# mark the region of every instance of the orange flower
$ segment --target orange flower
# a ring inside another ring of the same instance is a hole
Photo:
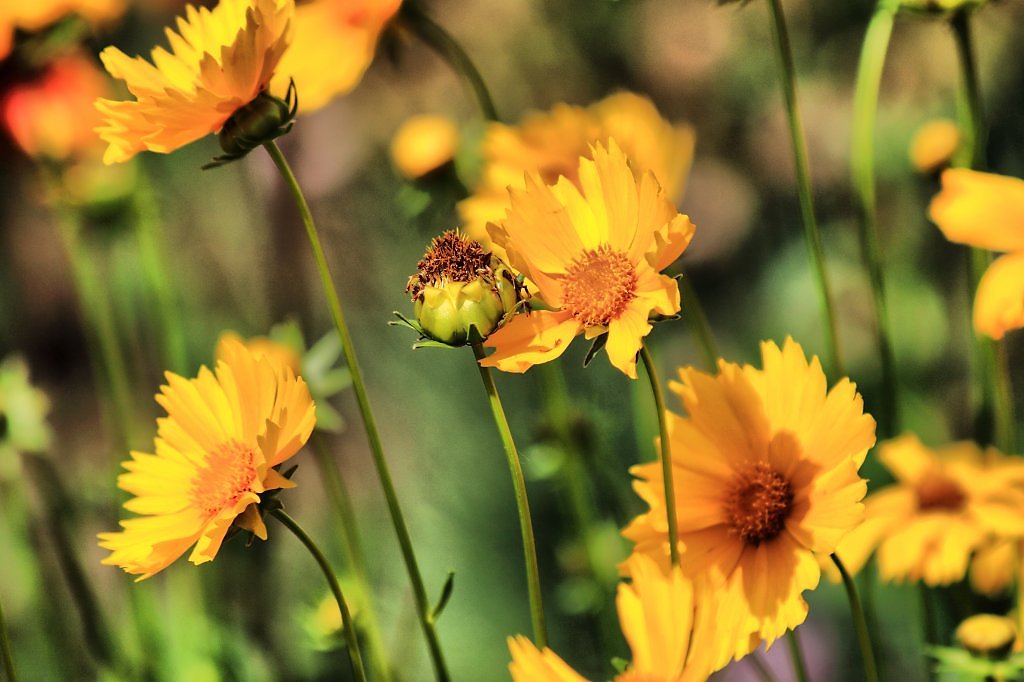
[[[546,186],[537,173],[528,175],[525,190],[510,189],[511,206],[504,221],[490,226],[493,243],[508,254],[510,265],[524,274],[549,309],[517,316],[488,338],[485,345],[497,350],[480,363],[506,371],[523,372],[533,365],[560,357],[574,337],[583,332],[589,339],[608,332],[606,348],[610,362],[631,378],[636,378],[636,355],[652,327],[647,318],[653,313],[671,316],[681,309],[677,282],[659,273],[681,255],[693,237],[694,227],[688,217],[677,212],[650,171],[635,178],[626,157],[613,140],[607,150],[599,144],[592,148],[593,159],[579,158],[578,175],[582,190],[564,176],[553,186]]]

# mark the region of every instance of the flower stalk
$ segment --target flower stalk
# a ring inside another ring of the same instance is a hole
[[[855,630],[863,661],[865,678],[866,682],[879,682],[879,678],[871,639],[864,612],[859,599],[854,581],[838,556],[834,553],[829,556],[840,573],[848,599]]]
[[[704,354],[709,371],[715,372],[720,354],[717,347],[711,327],[703,307],[689,277],[685,276],[679,277],[682,299],[683,313],[689,321]]]
[[[9,682],[17,682],[18,678],[13,658],[12,649],[9,640],[8,630],[1,602],[0,604],[0,655],[3,659],[3,664],[6,676]]]
[[[657,373],[655,364],[646,343],[641,346],[640,353],[648,376],[655,405],[658,415],[661,469],[663,477],[670,558],[673,566],[679,566],[678,537],[675,494],[667,420],[667,412],[665,404],[664,395]]]
[[[809,676],[800,644],[795,630],[790,630],[787,634],[786,639],[790,654],[795,676],[798,682],[810,682]]]

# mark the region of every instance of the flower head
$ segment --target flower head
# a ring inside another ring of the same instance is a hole
[[[171,51],[158,47],[152,51],[153,64],[139,57],[131,58],[116,47],[107,47],[100,56],[110,75],[123,81],[136,99],[127,101],[97,100],[96,106],[105,118],[105,124],[96,130],[109,146],[103,158],[106,163],[124,162],[142,150],[169,153],[208,134],[221,130],[233,115],[253,102],[266,90],[290,39],[290,28],[294,7],[293,0],[222,0],[213,10],[186,6],[186,16],[177,20],[177,31],[166,29]]]
[[[390,150],[393,163],[403,176],[410,179],[418,179],[426,175],[452,161],[458,148],[459,140],[459,133],[454,123],[448,118],[442,116],[420,115],[409,118],[402,124],[392,140]]]
[[[503,222],[489,226],[493,243],[508,253],[509,263],[526,277],[549,309],[517,316],[489,338],[486,345],[497,350],[481,364],[521,373],[533,365],[558,358],[577,334],[584,333],[590,338],[608,332],[606,347],[611,363],[632,378],[636,378],[636,353],[652,327],[648,320],[650,314],[673,315],[681,309],[677,281],[659,273],[681,255],[693,237],[694,227],[688,217],[677,212],[650,171],[635,177],[624,154],[613,140],[607,149],[596,144],[590,158],[578,159],[579,187],[565,176],[549,187],[536,172],[527,176],[525,189],[509,188],[511,205]]]
[[[923,125],[914,133],[909,150],[909,155],[911,163],[918,172],[925,174],[935,173],[948,165],[960,146],[961,136],[959,128],[955,122],[944,118],[930,120]]]
[[[162,570],[195,544],[188,560],[197,565],[212,560],[233,523],[266,540],[266,528],[256,507],[263,492],[295,486],[274,468],[295,454],[307,442],[315,423],[314,405],[304,381],[270,356],[257,357],[237,341],[229,338],[221,341],[214,373],[202,366],[196,379],[187,379],[168,372],[167,381],[155,399],[167,412],[167,417],[159,419],[154,455],[135,451],[118,480],[119,487],[136,496],[123,506],[141,516],[121,521],[122,531],[99,534],[100,546],[112,552],[102,561],[145,579]]]
[[[124,10],[125,4],[124,0],[36,0],[21,2],[14,0],[9,0],[0,4],[0,61],[7,57],[13,45],[14,33],[16,29],[28,32],[37,32],[71,14],[77,14],[90,23],[101,23],[118,17]]]
[[[998,340],[1009,331],[1024,327],[1024,180],[963,169],[948,169],[942,175],[942,190],[932,201],[929,210],[930,217],[950,241],[994,251],[1007,252],[992,263],[981,278],[975,297],[973,316],[975,331]]]
[[[800,593],[816,587],[821,573],[813,553],[831,553],[844,535],[861,521],[866,484],[857,472],[875,438],[875,421],[863,412],[863,402],[854,385],[845,378],[829,390],[817,357],[808,362],[800,345],[788,338],[782,349],[771,342],[762,343],[763,369],[719,361],[719,374],[711,375],[689,368],[679,370],[681,382],[672,384],[688,412],[687,418],[671,415],[670,430],[681,566],[688,576],[708,576],[723,599],[732,600],[744,613],[740,636],[733,641],[736,657],[747,654],[764,638],[769,643],[805,620],[808,608]],[[654,557],[668,570],[669,541],[660,463],[634,466],[635,489],[651,508],[633,521],[622,534],[636,543],[634,552]]]

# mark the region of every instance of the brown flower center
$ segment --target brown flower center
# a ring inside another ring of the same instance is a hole
[[[190,494],[195,506],[211,515],[217,514],[222,510],[235,504],[242,494],[251,490],[251,485],[257,473],[255,462],[255,454],[251,447],[235,441],[228,441],[207,455],[206,466],[198,470],[192,481]]]
[[[565,308],[584,326],[605,325],[611,320],[617,318],[635,296],[638,278],[635,268],[624,253],[612,250],[608,245],[602,245],[598,249],[584,251],[568,268],[563,284],[563,300]]]
[[[758,462],[747,471],[736,478],[726,501],[725,511],[730,531],[738,535],[748,544],[756,546],[775,537],[781,532],[792,509],[794,495],[789,481],[764,462]]]
[[[405,291],[415,300],[426,286],[442,286],[449,282],[471,282],[481,275],[490,272],[491,253],[484,251],[478,242],[467,237],[454,228],[433,239],[424,256],[417,264],[418,272],[409,278]]]
[[[958,483],[944,476],[937,474],[930,474],[919,480],[915,488],[919,510],[924,511],[942,510],[955,511],[962,508],[966,499],[966,495]]]

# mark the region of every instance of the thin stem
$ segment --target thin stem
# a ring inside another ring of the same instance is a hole
[[[326,492],[337,513],[345,560],[351,571],[352,583],[357,592],[355,598],[369,650],[370,665],[374,674],[374,679],[389,682],[392,676],[369,583],[367,569],[355,515],[344,479],[329,450],[325,438],[315,431],[311,440]]]
[[[710,370],[715,372],[720,355],[708,320],[703,307],[689,278],[684,274],[679,280],[681,285],[682,303],[683,310],[695,333],[705,356],[706,361]]]
[[[993,377],[995,401],[995,426],[996,444],[1005,453],[1017,453],[1017,444],[1016,423],[1013,412],[1014,400],[1006,341],[1003,339],[992,343],[994,355]]]
[[[854,581],[837,555],[833,553],[830,557],[840,573],[848,598],[855,630],[862,656],[866,682],[878,682],[879,678],[870,635],[864,613],[859,599]]]
[[[838,343],[837,326],[833,300],[827,273],[823,247],[815,213],[807,152],[802,120],[798,106],[793,58],[781,0],[768,0],[772,18],[772,26],[793,150],[799,197],[806,240],[817,282],[826,344],[830,357],[829,365],[838,376],[845,373]]]
[[[985,144],[987,135],[980,90],[976,60],[968,10],[960,9],[950,18],[954,35],[961,73],[961,92],[966,106],[967,124],[964,128],[965,137],[964,146],[969,151],[970,167],[976,169],[983,169],[985,162]]]
[[[896,366],[887,309],[877,211],[875,163],[875,128],[880,88],[885,60],[895,21],[896,9],[889,0],[881,0],[869,24],[862,48],[856,82],[851,157],[851,167],[853,184],[859,207],[858,233],[872,291],[876,328],[877,345],[881,368],[882,394],[881,409],[877,411],[880,435],[893,436],[899,431],[899,405]]]
[[[402,4],[401,17],[407,20],[409,27],[432,49],[438,54],[456,71],[464,78],[473,91],[483,115],[488,121],[498,121],[499,119],[495,106],[484,80],[472,61],[455,39],[441,26],[435,22],[414,2],[406,2]]]
[[[489,369],[479,363],[486,357],[480,342],[473,342],[472,347],[477,365],[502,442],[512,477],[520,525],[528,587],[530,611],[535,644],[540,650],[547,646],[547,634],[543,607],[535,541],[525,482],[520,460],[498,393]]]
[[[800,644],[795,630],[791,630],[787,632],[786,640],[790,653],[795,675],[798,682],[809,682],[809,676],[806,667]]]
[[[9,639],[8,630],[2,606],[0,603],[0,655],[3,659],[3,664],[8,682],[17,682],[18,678],[16,671]]]
[[[676,513],[676,504],[674,482],[667,422],[667,414],[664,397],[654,361],[645,343],[641,348],[640,352],[649,380],[658,415],[660,450],[668,531],[668,538],[671,561],[673,566],[679,565],[677,520]]]
[[[450,679],[444,659],[427,596],[410,537],[385,458],[379,433],[338,295],[308,204],[289,165],[274,141],[263,144],[281,174],[297,205],[316,261],[318,272],[328,300],[330,312],[342,343],[342,350],[352,377],[353,387],[368,439],[370,448],[411,584],[420,623],[426,639],[437,679],[443,682]]]
[[[290,530],[307,549],[317,563],[324,575],[340,610],[343,626],[343,632],[348,647],[353,674],[358,682],[365,682],[366,676],[362,661],[358,640],[353,621],[336,576],[328,561],[311,537],[304,531],[300,525],[281,508],[271,509],[271,514]]]

